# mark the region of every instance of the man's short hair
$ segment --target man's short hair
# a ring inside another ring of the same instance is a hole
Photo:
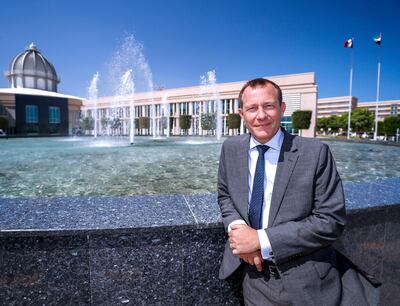
[[[244,92],[247,87],[253,88],[260,87],[265,87],[269,85],[273,86],[277,91],[278,100],[279,104],[281,104],[283,99],[282,98],[282,92],[280,87],[275,83],[274,82],[264,78],[256,78],[245,83],[241,90],[239,94],[239,107],[242,108],[243,106],[243,102],[242,97]]]

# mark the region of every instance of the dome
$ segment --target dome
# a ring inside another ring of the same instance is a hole
[[[9,70],[6,74],[11,88],[29,88],[57,92],[57,85],[60,81],[57,76],[54,66],[44,57],[32,42],[25,51],[17,55],[10,63]]]

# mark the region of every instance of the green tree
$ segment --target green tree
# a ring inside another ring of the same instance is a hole
[[[202,129],[207,131],[207,133],[210,131],[214,130],[216,128],[216,124],[215,120],[216,116],[215,113],[202,113],[201,116],[201,125]]]
[[[227,125],[229,129],[239,129],[240,127],[241,122],[241,118],[239,114],[228,114],[227,121]]]
[[[91,117],[84,117],[80,119],[80,126],[81,130],[86,131],[84,132],[89,131],[94,129],[94,119]]]
[[[0,129],[5,130],[7,130],[9,126],[9,122],[8,118],[4,116],[0,116]]]
[[[374,124],[374,116],[372,112],[365,108],[357,108],[352,111],[351,122],[351,127],[353,131],[359,134],[366,132],[366,133],[370,132]]]
[[[161,125],[161,128],[164,129],[162,130],[167,129],[168,122],[168,118],[166,117],[162,117],[160,121]]]
[[[110,125],[111,129],[116,130],[120,129],[122,125],[122,123],[120,119],[121,118],[116,117],[114,118],[110,121]]]
[[[346,113],[338,117],[339,126],[342,130],[347,131],[348,129],[348,113]]]
[[[328,120],[327,125],[329,130],[333,133],[337,133],[339,131],[340,125],[340,120],[339,116],[335,115],[331,115],[333,116],[328,117]]]
[[[299,110],[292,113],[292,120],[293,128],[298,129],[307,129],[309,128],[311,123],[312,111],[306,110]]]
[[[317,121],[316,126],[318,131],[319,131],[323,130],[321,131],[327,132],[328,128],[328,117],[324,117],[322,118],[318,118]]]
[[[149,129],[150,127],[150,118],[148,117],[139,117],[138,120],[138,128],[141,129]]]
[[[383,135],[387,136],[386,129],[384,121],[378,121],[378,135]]]
[[[400,129],[400,115],[399,115],[395,117],[386,117],[383,122],[384,130],[385,134],[386,134],[389,136],[395,135],[397,129]],[[378,132],[380,132],[379,130],[379,126],[378,128]],[[379,125],[379,122],[378,123]]]
[[[102,128],[106,128],[108,127],[110,123],[110,119],[106,117],[102,117],[100,121],[100,123],[102,127]]]
[[[179,121],[180,129],[184,131],[185,134],[187,134],[187,132],[190,128],[191,126],[191,122],[192,116],[190,115],[180,115],[179,117]]]

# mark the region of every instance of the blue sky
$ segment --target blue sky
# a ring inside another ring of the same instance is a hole
[[[152,71],[154,84],[171,88],[198,85],[202,74],[211,69],[216,69],[218,82],[240,81],[257,77],[315,71],[320,97],[329,97],[347,95],[349,90],[350,49],[342,48],[345,38],[355,37],[353,94],[363,101],[374,101],[376,96],[377,60],[377,47],[371,39],[382,31],[381,100],[400,99],[400,4],[396,1],[300,1],[188,0],[116,0],[78,1],[20,0],[16,1],[2,1],[0,9],[0,70],[5,73],[12,58],[27,47],[33,41],[42,53],[54,64],[61,80],[59,92],[87,97],[87,88],[94,73],[98,71],[104,81],[107,73],[107,64],[126,36],[131,33],[143,46],[143,51]],[[8,87],[8,81],[0,76],[0,87]]]

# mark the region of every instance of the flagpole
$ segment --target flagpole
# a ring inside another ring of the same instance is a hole
[[[376,142],[378,135],[378,107],[380,92],[380,77],[381,59],[381,44],[379,44],[378,47],[378,62],[377,81],[377,91],[376,96],[375,115],[375,122],[374,135],[374,139]],[[381,38],[381,33],[380,36]]]
[[[350,57],[351,55],[350,73],[349,94],[350,98],[349,102],[348,119],[348,124],[347,139],[350,139],[351,121],[352,102],[352,91],[353,75],[353,71],[354,53],[353,48],[352,48]],[[352,40],[354,43],[354,38]]]

